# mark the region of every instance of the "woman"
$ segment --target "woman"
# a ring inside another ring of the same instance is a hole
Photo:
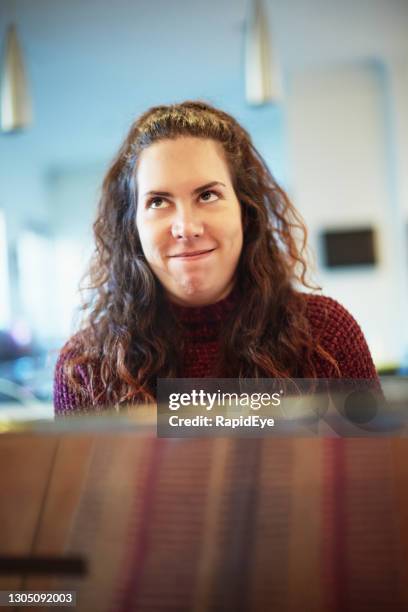
[[[294,284],[310,288],[305,278],[306,264],[303,254],[307,232],[299,216],[281,188],[276,183],[245,130],[229,115],[201,101],[151,108],[135,122],[105,178],[94,231],[97,245],[89,273],[92,298],[84,305],[85,317],[82,329],[62,349],[55,371],[54,401],[57,412],[154,401],[157,377],[239,377],[376,378],[375,369],[363,334],[351,315],[333,299],[299,292]],[[303,237],[299,248],[294,233]]]

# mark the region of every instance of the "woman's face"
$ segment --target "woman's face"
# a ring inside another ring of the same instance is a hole
[[[136,221],[144,254],[152,270],[163,286],[170,300],[176,303],[189,306],[197,306],[215,303],[228,295],[234,283],[234,278],[243,243],[243,234],[240,205],[234,190],[222,146],[213,140],[190,137],[179,137],[158,142],[143,150],[139,158],[137,169],[138,200]]]

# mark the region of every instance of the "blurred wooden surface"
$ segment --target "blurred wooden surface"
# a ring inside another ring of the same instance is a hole
[[[77,589],[79,611],[147,610],[160,595],[167,604],[155,604],[158,609],[226,610],[237,604],[231,588],[247,572],[247,582],[242,589],[242,610],[264,610],[266,601],[280,612],[311,611],[408,610],[408,439],[374,440],[273,439],[237,441],[225,440],[158,440],[148,436],[120,432],[113,434],[5,434],[0,437],[0,555],[83,555],[90,570],[85,578],[42,576],[0,576],[0,590]],[[375,592],[377,604],[366,600]],[[187,605],[179,607],[185,597]]]

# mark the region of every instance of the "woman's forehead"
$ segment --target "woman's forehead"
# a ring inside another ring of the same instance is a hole
[[[229,171],[221,144],[213,140],[193,137],[180,137],[180,138],[162,140],[151,145],[142,151],[139,157],[137,168],[137,183],[140,191],[153,189],[158,190],[168,190],[169,185],[184,185],[193,181],[200,185],[213,181],[230,182]]]

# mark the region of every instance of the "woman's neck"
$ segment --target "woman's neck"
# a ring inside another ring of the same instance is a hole
[[[182,305],[169,300],[171,310],[180,321],[188,323],[212,322],[221,321],[230,313],[237,301],[237,292],[235,288],[222,298],[213,303],[202,305]]]

